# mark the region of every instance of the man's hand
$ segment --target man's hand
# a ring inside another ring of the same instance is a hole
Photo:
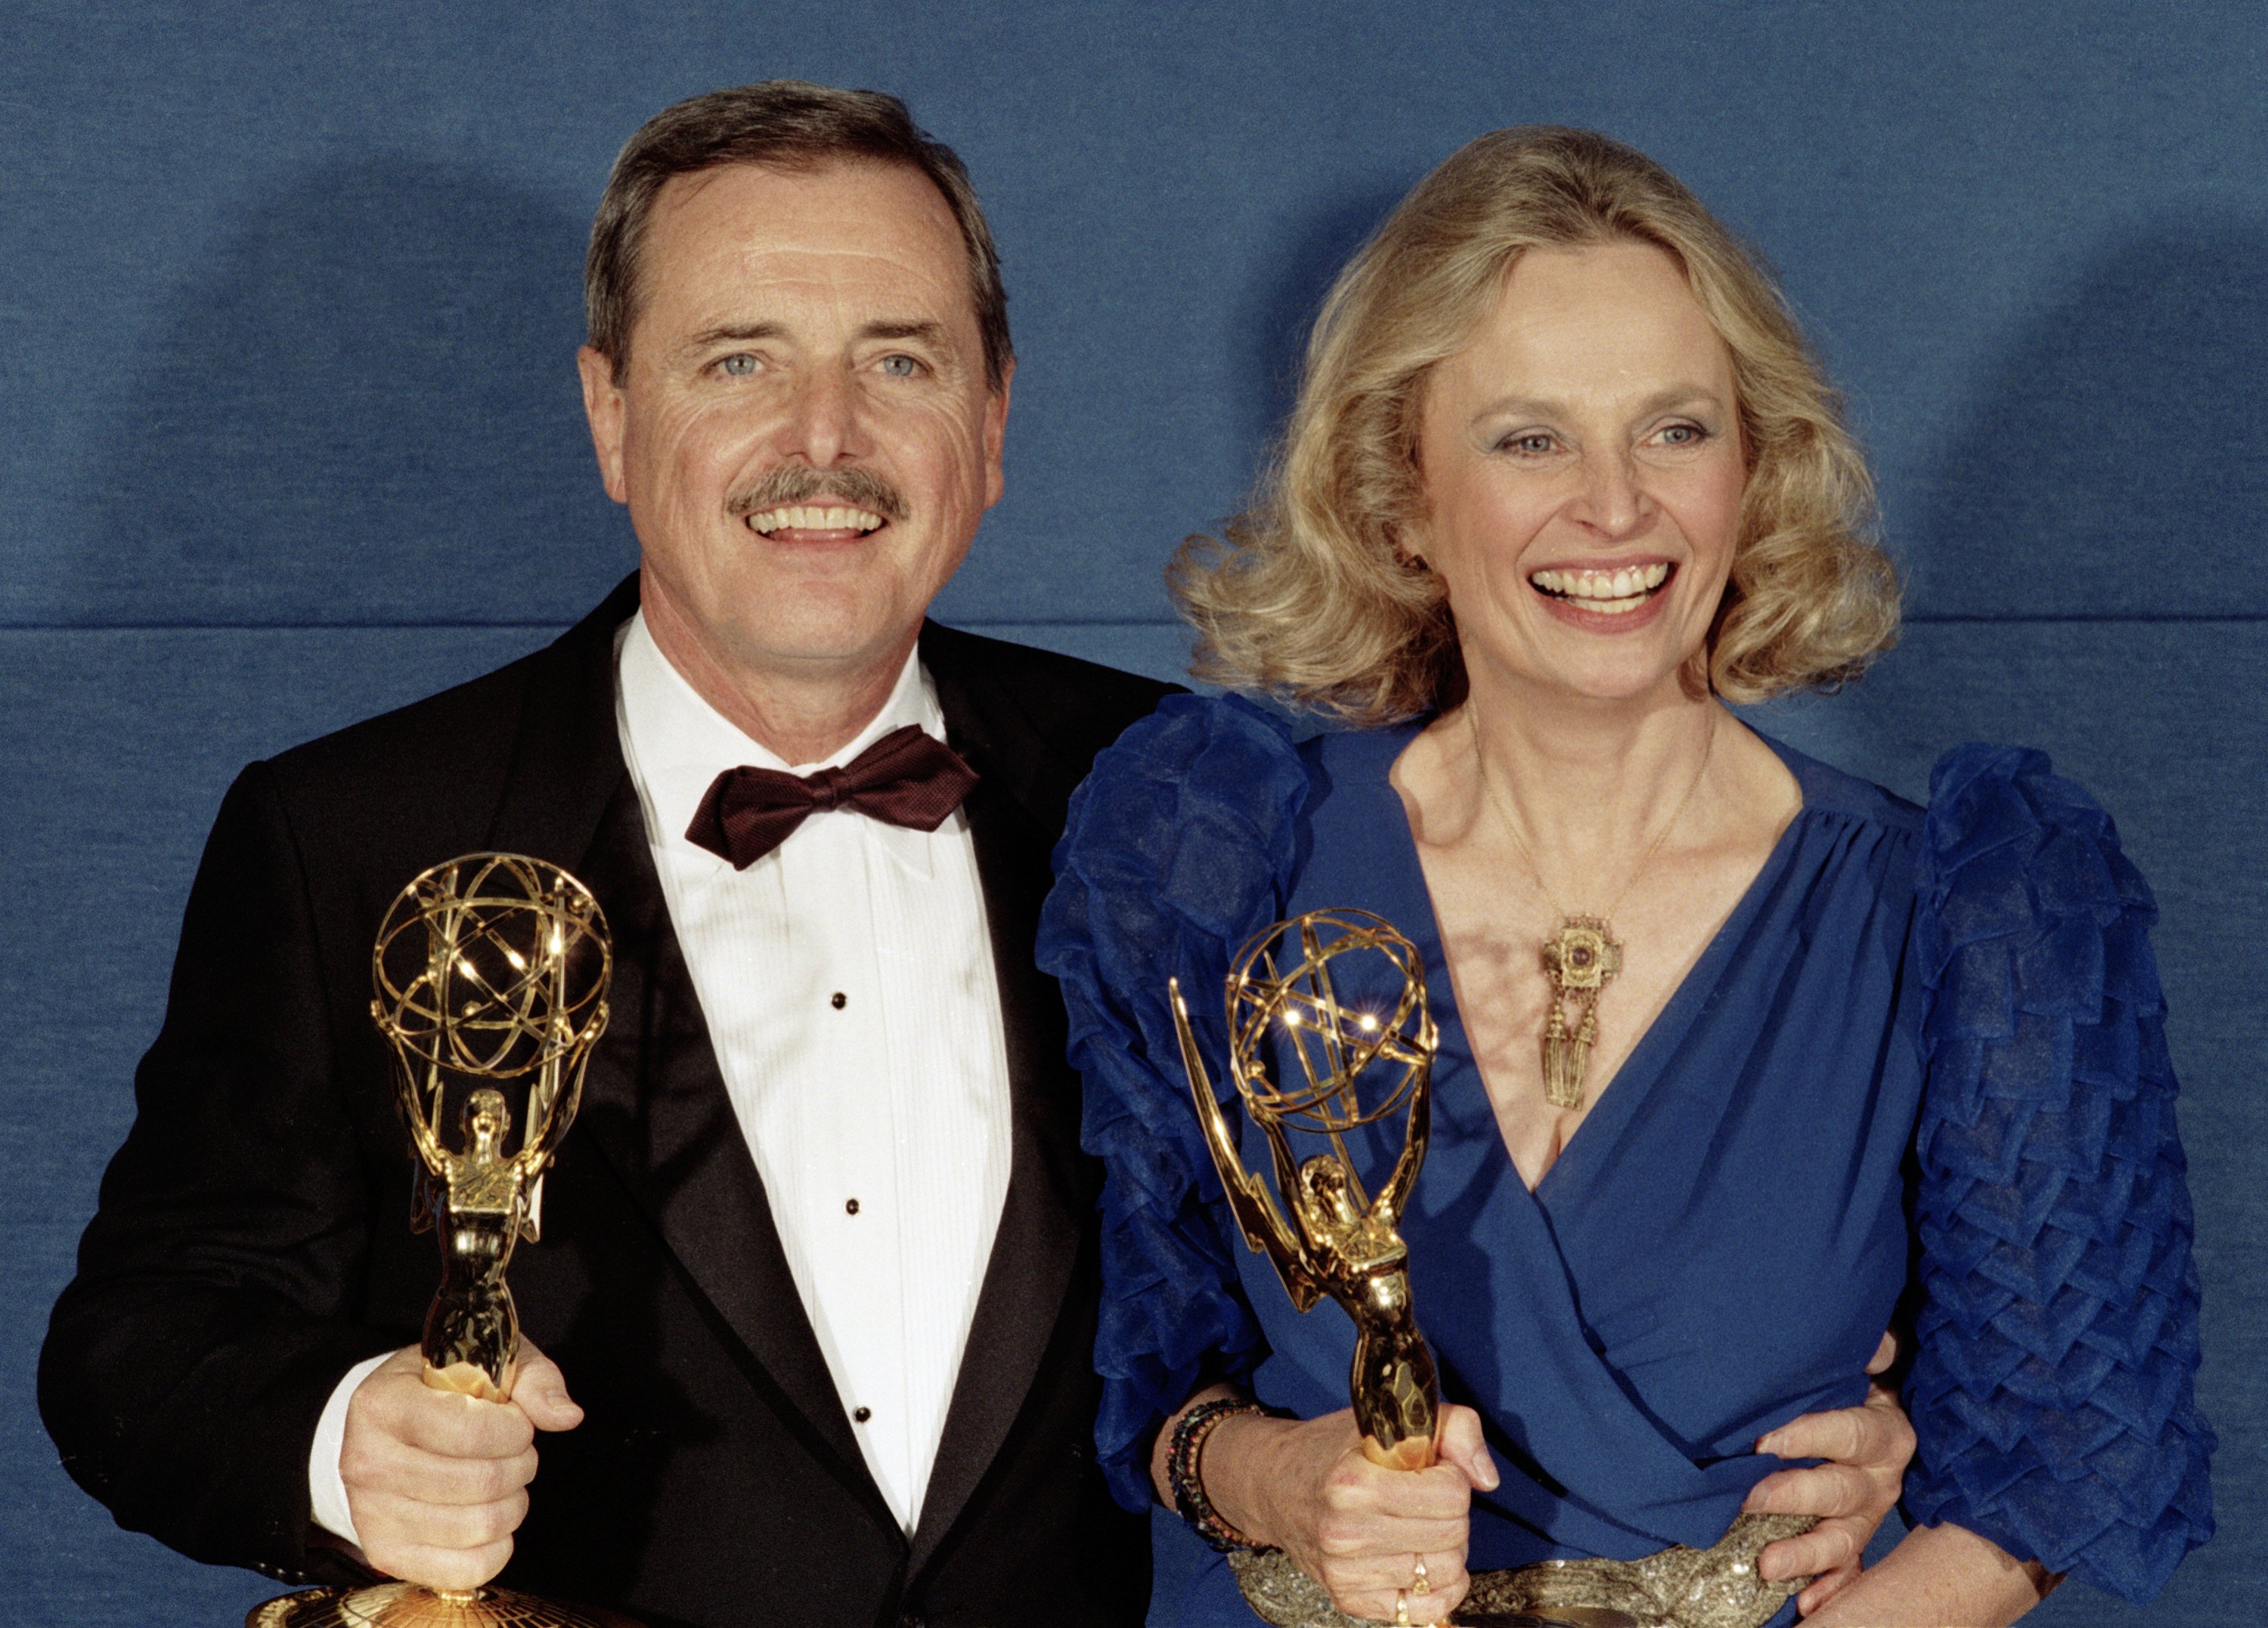
[[[1756,1450],[1784,1457],[1829,1460],[1817,1467],[1781,1470],[1757,1482],[1743,1506],[1750,1513],[1819,1515],[1820,1523],[1808,1533],[1771,1543],[1758,1556],[1758,1574],[1768,1580],[1811,1574],[1815,1578],[1798,1597],[1799,1612],[1809,1617],[1859,1576],[1864,1550],[1900,1494],[1904,1474],[1914,1450],[1916,1436],[1892,1390],[1876,1383],[1862,1406],[1803,1415],[1760,1439]],[[1890,1368],[1897,1353],[1895,1337],[1886,1332],[1867,1372],[1877,1375]]]
[[[415,1346],[397,1352],[360,1383],[349,1402],[340,1468],[350,1512],[369,1565],[384,1573],[438,1589],[476,1588],[498,1573],[512,1552],[514,1533],[528,1509],[526,1488],[537,1470],[534,1432],[572,1429],[583,1419],[556,1365],[523,1341],[512,1399],[500,1404],[431,1389],[422,1381],[423,1359]]]

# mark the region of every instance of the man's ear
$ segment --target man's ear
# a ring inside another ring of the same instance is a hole
[[[983,429],[986,467],[984,508],[989,509],[998,502],[1005,490],[1004,454],[1005,428],[1015,364],[1012,356],[1005,362],[999,386],[989,393],[984,411]]]
[[[588,345],[578,350],[577,359],[587,420],[604,488],[608,496],[620,504],[628,502],[622,458],[626,406],[622,390],[615,383],[613,360]]]

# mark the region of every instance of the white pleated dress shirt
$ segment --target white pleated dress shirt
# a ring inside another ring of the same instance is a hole
[[[943,740],[943,716],[927,676],[911,655],[881,711],[853,741],[820,764],[788,766],[711,708],[662,656],[639,615],[618,642],[617,723],[668,908],[740,1127],[762,1181],[788,1265],[869,1470],[907,1532],[917,1520],[1005,1195],[1011,1155],[1010,1091],[998,994],[973,840],[959,810],[932,833],[892,826],[844,809],[814,813],[774,852],[742,871],[684,838],[698,803],[718,773],[740,765],[805,773],[848,763],[884,734],[910,722]],[[310,1459],[318,1522],[356,1542],[336,1468],[347,1399],[374,1362],[350,1373],[332,1398]]]

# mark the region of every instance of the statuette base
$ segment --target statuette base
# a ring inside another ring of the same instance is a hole
[[[485,1588],[457,1593],[435,1591],[409,1583],[389,1582],[360,1587],[320,1588],[284,1596],[256,1608],[247,1618],[247,1628],[638,1628],[629,1617],[590,1608],[561,1605],[505,1589]]]

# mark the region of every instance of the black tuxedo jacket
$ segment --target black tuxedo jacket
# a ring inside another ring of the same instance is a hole
[[[560,863],[587,883],[605,909],[616,948],[609,1028],[590,1060],[581,1113],[547,1180],[542,1242],[519,1250],[509,1278],[526,1334],[561,1363],[585,1421],[539,1444],[542,1462],[505,1584],[627,1610],[651,1624],[1138,1624],[1148,1597],[1147,1528],[1114,1506],[1093,1463],[1098,1176],[1078,1148],[1079,1097],[1056,989],[1032,964],[1036,920],[1069,796],[1097,752],[1164,693],[1150,680],[930,624],[920,642],[954,745],[983,777],[967,802],[995,954],[1012,1094],[1012,1162],[1004,1212],[917,1529],[909,1542],[872,1482],[790,1274],[667,916],[615,724],[613,634],[636,606],[635,578],[552,646],[486,678],[247,768],[224,803],[188,903],[164,1029],[136,1075],[137,1121],[113,1164],[41,1357],[40,1405],[70,1472],[119,1518],[197,1558],[256,1566],[284,1580],[340,1578],[345,1559],[313,1542],[305,1464],[324,1402],[354,1361],[415,1341],[439,1274],[434,1240],[409,1233],[410,1159],[384,1047],[369,1017],[371,946],[383,912],[412,875],[468,850],[515,850]]]

